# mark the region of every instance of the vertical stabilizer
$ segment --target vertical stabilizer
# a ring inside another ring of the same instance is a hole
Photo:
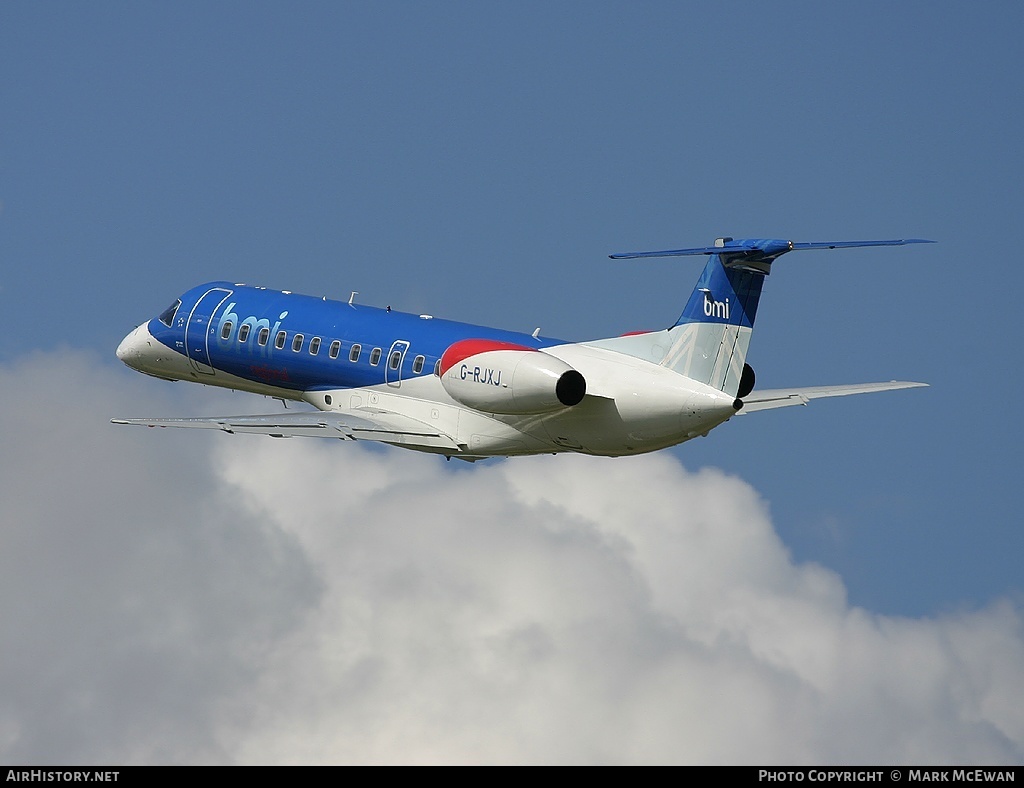
[[[590,344],[657,363],[683,375],[709,385],[735,397],[740,388],[746,356],[764,278],[769,274],[772,262],[785,253],[795,251],[933,243],[924,239],[806,242],[795,242],[777,239],[746,239],[720,238],[710,247],[616,254],[610,258],[624,259],[695,255],[709,255],[710,259],[676,324],[666,331],[602,340]],[[753,381],[750,377],[745,387],[748,393]]]
[[[738,392],[764,278],[768,273],[770,261],[764,261],[755,266],[734,262],[725,253],[711,256],[678,321],[668,332],[668,346],[660,365],[736,397]]]

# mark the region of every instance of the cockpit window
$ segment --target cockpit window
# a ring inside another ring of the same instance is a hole
[[[159,315],[159,321],[168,327],[172,327],[173,322],[177,311],[181,304],[181,300],[176,300],[176,301]]]

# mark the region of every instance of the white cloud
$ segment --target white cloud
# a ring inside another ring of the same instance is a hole
[[[0,678],[10,690],[0,695],[0,752],[8,762],[918,762],[1019,762],[1024,754],[1024,714],[1015,701],[1024,689],[1024,636],[1020,609],[1008,601],[935,619],[893,619],[848,606],[840,577],[818,565],[794,563],[772,527],[765,505],[748,484],[713,469],[690,474],[669,454],[617,460],[549,456],[466,467],[415,454],[335,442],[118,428],[105,423],[116,414],[212,412],[198,387],[166,386],[106,368],[82,353],[42,355],[0,368],[3,401],[25,403],[4,413],[0,467],[0,623],[5,634]],[[237,397],[229,402],[236,412],[262,403]]]

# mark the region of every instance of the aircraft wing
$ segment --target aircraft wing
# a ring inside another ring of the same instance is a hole
[[[367,440],[420,448],[448,450],[459,453],[462,449],[452,437],[423,422],[403,415],[385,411],[361,410],[324,412],[318,411],[276,414],[194,418],[112,419],[112,423],[157,427],[217,429],[230,433],[246,433],[265,434],[274,437],[291,437],[296,436],[336,438],[346,440]]]
[[[903,381],[891,381],[887,382],[858,384],[755,391],[743,399],[743,408],[739,411],[739,415],[757,411],[799,405],[807,405],[811,399],[833,397],[892,390],[928,386],[924,383]]]

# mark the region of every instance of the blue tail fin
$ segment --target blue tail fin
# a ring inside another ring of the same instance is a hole
[[[665,355],[660,364],[690,378],[711,386],[733,397],[738,393],[757,309],[769,263],[763,265],[763,270],[746,266],[730,265],[728,256],[715,254],[708,262],[677,322],[668,332],[668,342]]]
[[[845,241],[798,243],[775,239],[745,239],[719,238],[712,247],[610,255],[614,259],[691,255],[711,255],[709,260],[678,321],[667,331],[603,340],[593,344],[651,361],[735,397],[740,388],[749,343],[763,284],[774,260],[789,251],[854,247],[900,245],[932,242],[919,239],[876,241]]]

